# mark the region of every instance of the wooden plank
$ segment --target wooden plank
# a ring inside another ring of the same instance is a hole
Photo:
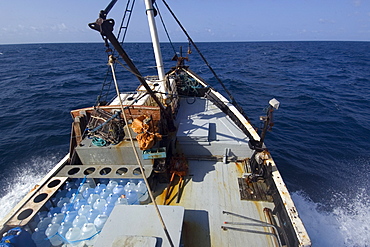
[[[272,201],[272,197],[266,193],[268,193],[268,188],[265,182],[260,181],[247,183],[246,179],[244,178],[238,178],[238,180],[240,195],[241,200],[263,201],[273,202]]]
[[[161,116],[160,108],[159,107],[149,106],[129,106],[125,111],[126,116],[131,119],[132,118],[136,118],[143,115],[151,116],[155,120],[160,120]],[[84,116],[81,114],[86,113],[90,114],[95,110],[94,107],[87,107],[89,108],[85,108],[74,110],[72,110],[71,113],[72,117],[74,118],[78,116]],[[121,110],[121,107],[116,105],[117,106],[100,106],[99,109],[101,109],[105,111],[110,112],[114,110]],[[124,106],[122,107],[126,107],[128,106]]]
[[[73,128],[75,136],[74,136],[76,139],[76,145],[78,145],[82,140],[82,134],[80,124],[80,117],[76,117],[74,120],[73,124]]]

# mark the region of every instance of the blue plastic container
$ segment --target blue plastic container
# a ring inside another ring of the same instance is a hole
[[[7,232],[6,236],[3,237],[0,242],[0,247],[10,247],[8,246],[15,247],[37,247],[32,239],[31,234],[20,227],[17,227],[12,229]]]

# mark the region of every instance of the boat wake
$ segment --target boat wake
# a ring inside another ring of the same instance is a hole
[[[2,208],[0,211],[0,219],[4,218],[6,215],[35,185],[38,182],[53,168],[58,161],[58,157],[50,157],[46,158],[36,158],[32,159],[29,163],[21,165],[13,169],[12,173],[1,181],[2,185],[1,193],[0,204]]]
[[[333,208],[328,212],[327,210],[323,210],[324,205],[313,202],[304,192],[296,192],[292,193],[292,197],[308,232],[312,242],[312,246],[316,246],[327,247],[331,246],[344,247],[366,247],[370,246],[370,236],[368,233],[369,229],[370,212],[368,209],[370,206],[370,199],[365,189],[363,189],[358,191],[356,195],[353,199],[349,199],[345,194],[334,194],[330,207]]]

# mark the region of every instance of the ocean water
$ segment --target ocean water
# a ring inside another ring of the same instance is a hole
[[[198,43],[200,49],[256,127],[261,127],[259,119],[271,98],[277,98],[281,103],[280,108],[274,112],[274,127],[267,135],[265,142],[274,158],[312,240],[314,246],[370,246],[369,224],[370,220],[369,164],[370,116],[370,42],[245,42],[241,43]],[[1,134],[0,145],[0,217],[4,216],[68,151],[71,125],[70,110],[94,105],[107,71],[107,59],[103,44],[90,44],[50,44],[0,45],[1,118],[0,125]],[[126,51],[132,58],[143,75],[151,75],[156,73],[151,44],[143,43],[125,44]],[[195,52],[190,57],[189,65],[215,87],[221,88]],[[125,70],[117,74],[121,90],[135,90],[138,81]],[[171,67],[172,50],[168,44],[162,44],[166,70]],[[186,44],[175,44],[176,49],[182,45],[186,51]]]

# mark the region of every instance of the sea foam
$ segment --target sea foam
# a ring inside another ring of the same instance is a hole
[[[325,206],[314,202],[302,191],[292,193],[292,198],[298,210],[300,216],[307,230],[312,242],[312,246],[329,247],[333,246],[342,247],[365,247],[370,246],[370,236],[368,233],[369,229],[370,211],[368,210],[370,205],[370,199],[363,190],[359,190],[358,194],[353,199],[349,199],[343,194],[335,194],[331,202],[332,209],[329,211],[324,210]]]
[[[2,206],[2,210],[0,210],[0,219],[3,219],[12,209],[29,191],[33,189],[36,184],[55,166],[56,162],[56,157],[49,157],[44,159],[42,158],[37,158],[31,159],[29,163],[16,167],[10,177],[8,177],[0,182],[4,186],[3,191],[5,192],[0,199],[0,205]]]

